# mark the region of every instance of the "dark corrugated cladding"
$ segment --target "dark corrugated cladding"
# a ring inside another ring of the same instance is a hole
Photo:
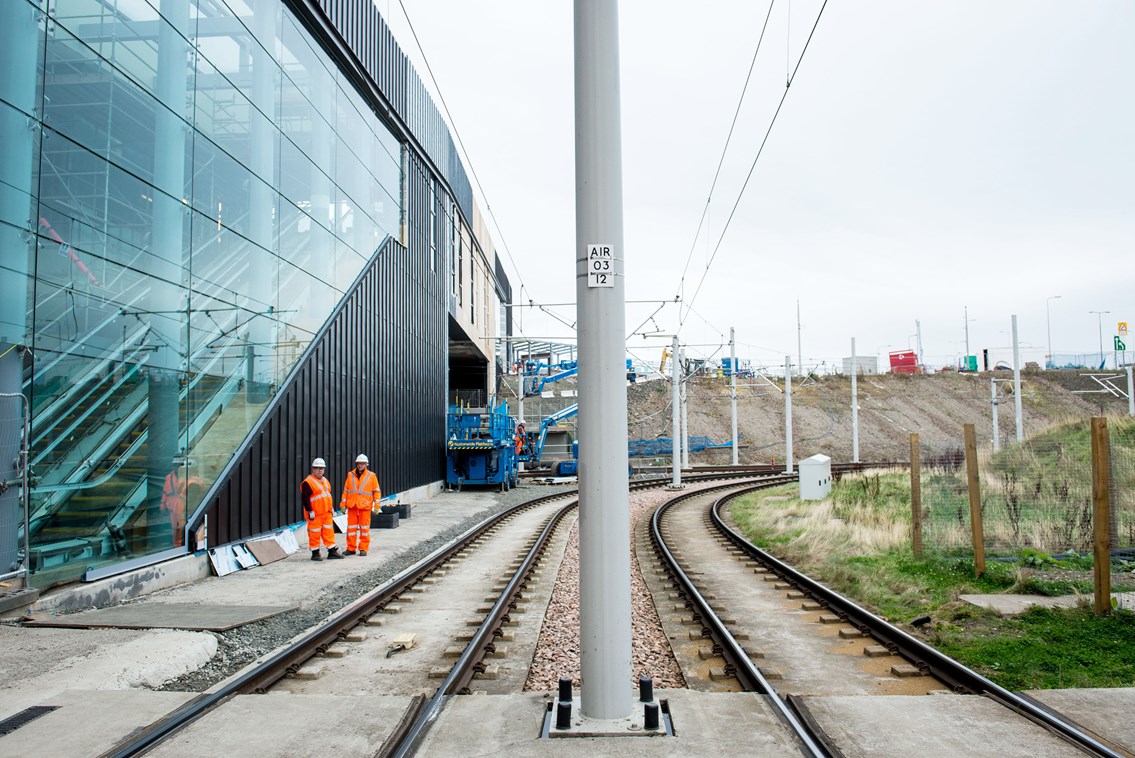
[[[356,453],[367,452],[385,493],[397,492],[443,479],[448,338],[448,259],[439,243],[437,267],[432,268],[428,231],[430,202],[438,203],[433,232],[437,241],[445,239],[444,195],[451,196],[471,225],[473,192],[449,131],[428,93],[371,0],[285,0],[391,127],[407,141],[405,210],[409,249],[389,238],[364,269],[279,390],[261,420],[238,449],[189,525],[191,534],[208,518],[208,545],[215,546],[251,537],[300,520],[298,488],[314,456],[326,457],[336,498]],[[439,192],[432,193],[433,171],[440,178]],[[498,263],[498,287],[507,281]]]
[[[303,519],[298,502],[298,486],[308,472],[311,459],[319,455],[328,459],[328,475],[337,500],[348,469],[358,452],[368,453],[385,493],[397,492],[445,478],[444,456],[447,342],[444,271],[431,271],[427,232],[431,177],[420,159],[411,157],[409,177],[410,218],[409,249],[389,238],[362,272],[275,397],[264,416],[218,479],[221,483],[190,527],[192,533],[207,515],[209,545],[219,545],[251,537]]]

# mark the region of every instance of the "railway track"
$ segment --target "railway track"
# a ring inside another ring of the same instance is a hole
[[[767,695],[786,726],[796,734],[806,755],[826,756],[843,754],[808,705],[810,697],[856,695],[925,694],[933,692],[979,695],[1089,755],[1115,757],[1127,754],[1058,713],[1000,687],[751,544],[727,523],[723,510],[737,497],[786,482],[781,476],[757,484],[735,487],[725,494],[694,492],[675,497],[654,512],[649,536],[677,591],[671,598],[683,601],[674,607],[688,615],[701,658],[721,660],[717,678],[730,677],[742,690]],[[849,666],[855,649],[884,665]]]
[[[303,692],[311,689],[305,665],[314,660],[336,664],[344,645],[367,646],[367,629],[383,625],[385,637],[393,635],[392,625],[416,605],[415,597],[444,581],[450,584],[460,565],[475,558],[486,562],[480,568],[481,587],[462,587],[468,606],[464,628],[446,649],[433,651],[439,661],[456,647],[462,648],[453,665],[443,672],[431,666],[416,687],[434,692],[431,697],[412,696],[410,705],[384,743],[380,755],[408,755],[418,745],[451,696],[468,693],[475,678],[483,684],[513,633],[510,629],[524,601],[524,594],[544,552],[568,513],[578,505],[574,490],[535,498],[485,520],[445,547],[366,595],[286,646],[202,695],[197,696],[161,720],[127,738],[102,755],[107,758],[143,755],[174,739],[181,731],[241,695],[266,693],[277,690]],[[664,487],[670,480],[658,478],[630,482],[632,492]],[[339,682],[329,688],[349,691],[353,684],[343,675],[350,665],[337,666]],[[717,472],[696,477],[704,481],[735,479],[745,473]],[[510,522],[524,522],[512,532],[528,535],[521,541],[514,534],[502,544],[497,535],[506,531]],[[372,649],[356,657],[371,660],[384,654]]]
[[[222,746],[224,729],[239,729],[249,716],[222,718],[225,710],[256,709],[269,712],[283,701],[305,714],[345,692],[373,693],[346,702],[385,700],[366,737],[374,742],[360,753],[406,757],[421,749],[433,755],[431,730],[458,694],[506,695],[523,691],[546,621],[543,611],[551,594],[577,502],[574,492],[560,492],[525,502],[488,519],[281,649],[107,751],[104,756],[173,755],[210,747],[196,743],[207,731],[206,742]],[[670,499],[635,531],[640,563],[645,552],[643,540],[654,542],[671,563],[663,587],[658,576],[650,590],[660,617],[686,616],[666,632],[689,689],[756,693],[804,755],[840,755],[830,717],[817,710],[814,697],[827,693],[815,671],[803,676],[784,664],[778,649],[760,634],[789,615],[786,606],[807,604],[811,627],[825,629],[821,642],[875,647],[883,651],[868,677],[835,674],[842,683],[833,692],[846,695],[945,692],[972,692],[1063,739],[1065,747],[1100,757],[1124,755],[1055,713],[998,688],[758,550],[731,529],[721,511],[737,495],[794,480],[782,474],[754,479],[751,472],[728,471],[690,475],[691,490]],[[734,575],[724,583],[751,597],[768,590],[775,595],[773,611],[745,606],[711,579],[726,565]],[[694,532],[692,525],[705,534],[710,525],[717,536],[703,536],[717,552],[673,544],[676,536]],[[668,478],[631,482],[632,493],[658,489],[669,483]],[[792,643],[817,663],[826,656],[810,650],[803,633]],[[884,670],[903,660],[914,676],[895,677]],[[411,640],[408,650],[390,648],[391,640]],[[272,702],[244,696],[263,692]],[[835,617],[832,624],[817,623],[822,616]],[[425,629],[415,645],[412,635]],[[674,606],[666,613],[666,596]]]

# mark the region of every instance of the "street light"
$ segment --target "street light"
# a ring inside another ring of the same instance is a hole
[[[1102,336],[1102,315],[1106,314],[1110,314],[1110,311],[1089,311],[1090,314],[1096,314],[1098,318],[1099,338],[1099,345],[1101,361],[1101,369],[1103,363],[1106,360],[1104,356]]]
[[[1052,350],[1050,311],[1050,301],[1054,299],[1058,299],[1062,297],[1061,295],[1046,297],[1046,318],[1048,338],[1048,354],[1045,368],[1047,369],[1054,366]]]

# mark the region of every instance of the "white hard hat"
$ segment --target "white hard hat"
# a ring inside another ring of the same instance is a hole
[[[326,462],[321,458],[317,458],[312,461],[311,468],[326,468]]]
[[[369,458],[364,454],[359,454],[355,460],[355,463],[362,463],[369,464]]]

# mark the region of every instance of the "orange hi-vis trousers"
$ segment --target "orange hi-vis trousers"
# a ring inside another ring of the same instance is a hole
[[[370,544],[370,534],[371,512],[370,507],[362,508],[348,508],[347,551],[364,550],[369,550]]]
[[[310,550],[318,550],[321,544],[329,549],[335,547],[334,526],[332,520],[333,512],[329,510],[322,513],[316,513],[312,519],[306,519]]]
[[[314,514],[311,518],[307,518],[307,512],[305,507],[305,518],[307,525],[310,549],[314,551],[319,549],[321,540],[324,546],[329,549],[336,547],[332,517],[333,512],[330,483],[325,479],[316,479],[313,475],[309,475],[305,480],[312,492],[310,505]]]

